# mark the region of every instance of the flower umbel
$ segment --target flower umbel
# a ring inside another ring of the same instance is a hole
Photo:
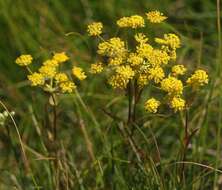
[[[28,54],[26,56],[25,54],[20,56],[15,60],[15,63],[19,65],[20,66],[27,66],[31,64],[32,63],[33,57],[32,56]]]
[[[158,108],[160,105],[160,101],[159,101],[154,98],[150,98],[152,99],[148,99],[145,104],[145,110],[152,113],[156,113]]]
[[[90,24],[89,23],[87,31],[90,37],[91,36],[98,36],[102,33],[103,25],[101,22],[94,22]]]

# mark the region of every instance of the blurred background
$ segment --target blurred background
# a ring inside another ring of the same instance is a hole
[[[220,148],[220,138],[217,138],[218,130],[221,126],[221,86],[219,57],[222,53],[218,51],[217,10],[216,0],[97,0],[0,0],[0,89],[0,97],[9,109],[16,112],[15,116],[22,138],[27,146],[27,151],[30,159],[36,158],[37,152],[44,154],[38,134],[38,125],[44,128],[45,116],[44,105],[48,101],[44,94],[36,89],[30,88],[26,80],[26,71],[14,64],[15,58],[21,54],[32,54],[36,60],[36,66],[54,52],[66,51],[71,59],[71,64],[80,65],[86,69],[96,60],[96,41],[88,37],[86,33],[87,24],[93,21],[102,21],[106,31],[111,37],[115,32],[114,24],[119,17],[135,14],[144,15],[145,12],[152,10],[159,10],[169,17],[167,23],[154,29],[147,27],[146,32],[156,36],[168,32],[174,32],[181,37],[183,45],[178,54],[178,62],[186,65],[190,68],[203,68],[207,70],[210,76],[210,83],[208,87],[208,92],[201,92],[194,107],[190,125],[201,128],[197,138],[194,142],[194,146],[202,147],[201,152],[196,149],[192,151],[192,155],[196,155],[195,160],[215,165],[216,150]],[[60,118],[59,122],[62,129],[60,135],[73,160],[76,160],[79,170],[87,168],[89,161],[83,138],[78,123],[79,118],[84,120],[90,137],[95,145],[95,154],[100,155],[103,150],[99,148],[100,142],[97,131],[107,135],[111,119],[105,116],[101,109],[106,108],[113,111],[117,114],[125,116],[126,110],[118,109],[126,104],[124,97],[117,97],[108,86],[103,84],[106,81],[89,77],[88,82],[83,83],[79,88],[79,92],[82,98],[69,96],[62,97],[59,114]],[[13,183],[23,189],[25,183],[31,189],[32,180],[24,174],[22,175],[15,161],[20,162],[20,157],[18,139],[13,128],[11,133],[12,143],[4,133],[4,129],[0,127],[0,189],[9,189]],[[178,116],[176,120],[162,118],[150,120],[153,124],[152,128],[159,144],[163,160],[170,160],[174,158],[173,152],[180,142],[174,140],[181,134],[177,124],[181,122]],[[49,176],[45,170],[44,161],[31,161],[38,184],[42,185],[46,189],[50,189],[50,182],[42,182],[44,178]],[[209,177],[209,182],[203,189],[211,186],[213,180]],[[199,175],[200,169],[193,170]],[[154,150],[154,145],[150,146],[150,151]],[[89,184],[93,176],[89,177]],[[14,150],[10,148],[13,144]],[[72,68],[67,65],[67,69]],[[104,87],[99,88],[102,84]]]

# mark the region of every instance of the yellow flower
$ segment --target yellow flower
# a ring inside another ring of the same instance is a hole
[[[151,45],[144,43],[142,43],[137,46],[136,47],[136,52],[139,54],[137,55],[143,58],[148,58],[153,51],[153,47]]]
[[[22,55],[18,57],[15,61],[15,63],[19,65],[20,66],[26,66],[31,64],[33,59],[34,58],[30,55],[29,54],[25,55]]]
[[[36,72],[32,74],[27,76],[29,81],[31,81],[31,85],[33,86],[42,85],[44,84],[44,76],[42,74],[38,73],[36,73]]]
[[[173,110],[174,108],[174,112],[181,111],[185,108],[185,100],[179,97],[173,97],[171,101],[170,102],[170,106]]]
[[[144,27],[145,25],[145,23],[143,17],[142,17],[138,15],[132,15],[134,16],[120,18],[117,22],[117,25],[122,28],[126,27],[130,27],[136,29],[134,28]]]
[[[149,72],[148,78],[149,80],[153,80],[155,83],[159,83],[165,76],[163,69],[160,67],[156,67],[148,69],[148,74]]]
[[[91,64],[91,67],[90,72],[93,74],[101,73],[103,70],[103,66],[101,62],[97,62],[99,63]]]
[[[120,74],[121,75],[125,78],[128,79],[132,79],[134,75],[134,72],[131,67],[127,65],[128,66],[120,66],[116,68],[116,73]]]
[[[195,88],[199,87],[200,86],[204,86],[202,85],[208,84],[209,79],[208,78],[208,73],[207,75],[206,71],[199,69],[200,70],[196,70],[193,75],[189,78],[188,79],[186,82],[188,84],[194,87]]]
[[[116,75],[111,76],[108,82],[114,89],[118,88],[120,89],[124,89],[126,88],[129,81],[130,80],[124,77],[125,76],[118,74],[114,74]]]
[[[76,87],[76,86],[73,82],[69,81],[65,81],[67,82],[60,83],[59,87],[61,88],[62,93],[72,93],[73,91]]]
[[[75,67],[77,66],[73,67],[72,72],[72,74],[80,80],[83,80],[87,77],[83,71],[83,69],[79,67]]]
[[[60,83],[63,82],[68,81],[68,76],[64,73],[57,73],[55,76],[55,78],[56,82]]]
[[[147,42],[148,40],[148,39],[145,34],[141,33],[137,33],[137,35],[136,33],[134,37],[135,39],[138,43],[143,44]]]
[[[185,65],[176,65],[174,66],[173,66],[171,70],[172,70],[172,74],[175,76],[180,75],[184,75],[187,69],[183,66]]]
[[[39,70],[39,71],[44,77],[49,78],[53,78],[56,74],[56,67],[52,66],[44,65],[40,67]]]
[[[116,71],[116,74],[112,75],[108,82],[109,82],[109,83],[114,89],[117,88],[124,89],[126,88],[128,83],[130,79],[132,79],[134,75],[134,71],[132,70],[130,66],[118,66],[115,71]]]
[[[67,61],[68,59],[69,61],[69,58],[66,54],[65,52],[60,52],[62,53],[55,53],[53,57],[53,59],[57,61],[58,63],[62,63]]]
[[[169,95],[178,95],[182,94],[183,90],[183,85],[182,81],[174,77],[169,76],[169,77],[162,80],[161,85],[161,89],[167,92],[168,92]]]
[[[160,13],[159,11],[151,11],[147,13],[146,12],[147,19],[152,23],[160,23],[164,21],[164,20],[168,18],[162,14],[164,13]]]
[[[115,58],[110,58],[108,64],[114,66],[121,65],[123,62],[123,57],[113,57]]]
[[[159,38],[155,38],[155,42],[157,42],[157,43],[166,45],[175,50],[176,49],[180,47],[181,45],[181,43],[179,37],[177,35],[170,33],[168,34],[164,34],[164,38],[163,39]]]
[[[134,53],[130,53],[128,59],[127,60],[129,64],[130,62],[131,66],[134,66],[139,65],[143,63],[143,58],[139,56],[137,55],[139,54]]]
[[[165,51],[157,49],[153,49],[150,53],[151,54],[147,55],[148,62],[154,67],[159,66],[163,64],[165,65],[168,64],[168,63],[170,59],[169,55]]]
[[[103,25],[101,22],[94,22],[90,24],[89,23],[87,31],[90,37],[91,36],[97,36],[101,34],[102,33]]]
[[[54,59],[50,59],[45,61],[44,60],[43,65],[48,66],[57,67],[58,65],[58,61],[57,61]]]
[[[142,88],[146,85],[147,85],[149,81],[148,80],[147,74],[140,74],[138,78],[137,79],[137,84],[138,84],[140,88]]]
[[[113,37],[115,38],[112,38],[105,42],[100,43],[98,46],[98,54],[111,57],[116,57],[114,56],[120,57],[125,55],[126,51],[125,47],[125,43],[119,38],[117,37]]]
[[[158,108],[160,105],[160,101],[159,101],[154,98],[151,98],[147,100],[145,104],[145,110],[152,113],[156,113]]]

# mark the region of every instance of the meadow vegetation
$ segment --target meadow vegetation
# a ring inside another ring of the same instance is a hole
[[[218,190],[222,189],[222,151],[221,142],[222,108],[221,69],[222,59],[221,4],[220,0],[206,0],[202,1],[182,0],[147,1],[143,0],[134,1],[126,0],[65,0],[38,0],[34,1],[22,0],[0,0],[0,44],[1,48],[0,103],[0,189],[37,190],[145,190],[206,190],[211,189]]]

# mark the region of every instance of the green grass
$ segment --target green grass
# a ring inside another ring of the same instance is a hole
[[[9,110],[13,110],[17,113],[14,118],[23,142],[23,147],[26,153],[26,159],[21,149],[21,144],[15,126],[10,119],[7,124],[7,128],[0,127],[0,189],[4,190],[13,189],[24,190],[38,189],[55,190],[55,166],[50,158],[59,145],[59,156],[62,160],[56,167],[60,167],[60,189],[70,190],[74,189],[87,190],[149,190],[162,189],[171,190],[175,189],[194,190],[222,189],[221,179],[222,175],[221,150],[222,97],[221,80],[221,30],[219,25],[222,14],[218,8],[216,0],[195,1],[191,0],[178,1],[168,0],[163,1],[157,0],[150,1],[142,0],[135,1],[123,0],[65,0],[38,0],[34,1],[22,0],[0,0],[0,62],[0,99]],[[150,35],[156,35],[171,31],[180,35],[184,45],[179,51],[177,61],[193,69],[199,67],[207,70],[210,77],[210,84],[201,91],[189,113],[189,129],[199,129],[193,138],[188,149],[185,167],[185,177],[183,181],[179,181],[178,168],[182,165],[179,156],[183,134],[183,120],[179,114],[170,117],[154,116],[143,112],[143,104],[150,91],[146,91],[138,107],[138,114],[145,119],[145,123],[139,123],[135,128],[134,141],[133,144],[122,127],[123,123],[115,120],[103,111],[104,109],[125,120],[127,116],[127,98],[119,92],[113,92],[105,83],[105,79],[98,79],[91,76],[79,86],[77,94],[62,96],[58,109],[58,116],[59,143],[55,144],[47,140],[52,114],[51,108],[45,106],[49,103],[47,96],[39,90],[28,86],[25,72],[14,63],[15,58],[22,53],[30,53],[37,59],[41,61],[55,51],[67,51],[72,62],[87,68],[96,60],[96,43],[86,35],[86,25],[93,20],[103,21],[108,34],[112,35],[115,31],[112,26],[116,19],[130,14],[140,14],[153,9],[160,10],[169,16],[167,24],[163,25],[161,30],[148,28],[146,32],[154,31]],[[136,152],[133,146],[137,147]]]

